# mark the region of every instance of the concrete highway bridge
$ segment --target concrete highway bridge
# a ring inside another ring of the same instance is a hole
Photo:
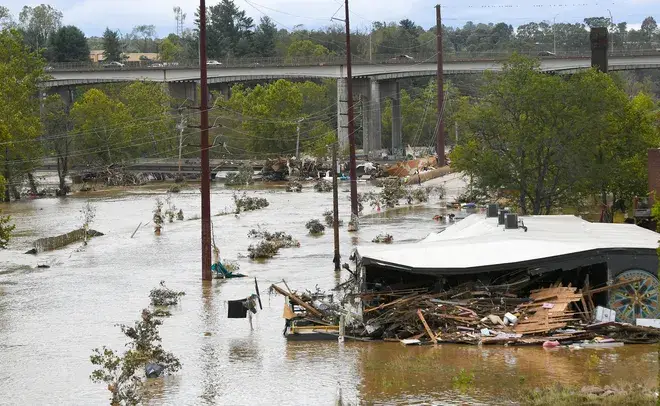
[[[359,101],[370,106],[362,117],[366,152],[381,149],[381,104],[384,98],[391,98],[393,111],[392,151],[402,151],[402,128],[399,79],[435,76],[437,68],[436,56],[416,55],[412,56],[376,56],[370,61],[355,58],[352,70],[354,92]],[[208,80],[210,87],[229,97],[231,85],[242,82],[269,81],[280,79],[298,80],[332,78],[337,80],[337,125],[340,144],[346,146],[348,138],[348,111],[345,62],[344,56],[316,59],[302,59],[290,60],[274,58],[229,60],[217,65],[209,65]],[[60,93],[67,102],[73,101],[72,91],[76,86],[129,81],[150,81],[167,83],[172,98],[196,100],[200,75],[198,62],[188,62],[147,64],[143,63],[107,68],[98,64],[87,63],[55,64],[47,68],[50,79],[42,84],[54,93]],[[454,54],[445,56],[443,66],[445,75],[471,74],[502,70],[502,63],[511,55],[498,53],[483,53],[479,54]],[[660,52],[654,50],[609,52],[609,71],[660,68]],[[569,74],[589,68],[591,64],[591,53],[560,53],[539,58],[542,71]]]

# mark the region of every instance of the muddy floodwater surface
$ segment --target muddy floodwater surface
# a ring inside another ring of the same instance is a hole
[[[131,237],[138,224],[150,222],[156,198],[165,196],[164,189],[152,188],[90,195],[97,214],[92,228],[106,234],[83,247],[79,244],[36,256],[23,254],[35,239],[68,232],[81,226],[81,209],[88,199],[80,196],[15,203],[1,207],[15,219],[17,236],[8,249],[0,252],[0,404],[27,405],[107,405],[109,394],[104,385],[91,383],[90,350],[105,345],[121,351],[126,341],[115,324],[132,324],[149,303],[148,292],[164,279],[169,287],[187,292],[160,330],[165,348],[178,356],[184,366],[178,374],[148,382],[145,403],[157,405],[188,405],[207,404],[236,405],[272,404],[283,405],[333,405],[340,400],[345,404],[512,404],[521,389],[553,384],[590,385],[640,383],[652,388],[657,385],[658,361],[656,347],[629,345],[611,350],[548,351],[538,347],[486,347],[447,345],[411,348],[395,343],[286,342],[283,336],[283,297],[266,295],[269,284],[286,279],[291,289],[330,289],[341,279],[333,271],[331,230],[321,237],[309,237],[304,224],[332,207],[332,193],[317,193],[307,186],[302,193],[287,193],[281,188],[254,190],[246,193],[266,197],[271,204],[265,210],[213,218],[213,232],[222,257],[239,261],[241,272],[258,279],[265,308],[254,317],[252,331],[247,319],[227,319],[227,300],[242,299],[255,291],[252,277],[201,284],[200,220],[166,223],[160,237],[154,235],[151,223]],[[395,243],[416,241],[441,228],[432,218],[443,206],[437,199],[424,206],[364,216],[359,233],[340,232],[342,261],[347,263],[352,246],[369,243],[378,233],[392,233]],[[242,258],[251,242],[247,232],[258,225],[270,231],[285,231],[301,242],[301,248],[282,249],[275,258],[261,263]],[[172,202],[188,217],[199,215],[201,198],[195,186],[172,196]],[[233,208],[232,191],[216,184],[212,191],[212,213]],[[349,209],[347,183],[343,183],[340,195],[341,216],[347,224]],[[37,264],[51,265],[49,269],[36,269]]]

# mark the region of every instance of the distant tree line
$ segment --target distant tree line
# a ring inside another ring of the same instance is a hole
[[[159,39],[154,25],[138,25],[125,34],[108,28],[101,37],[86,38],[83,32],[74,26],[62,26],[63,13],[48,4],[34,7],[25,6],[16,20],[9,12],[7,8],[0,6],[0,28],[13,27],[22,32],[24,40],[31,50],[44,50],[48,62],[65,62],[88,61],[90,49],[104,50],[106,60],[120,60],[124,53],[158,53],[162,61],[193,60],[198,58],[198,11],[193,22],[195,29],[185,28],[186,16],[179,7],[173,8],[177,31]],[[614,23],[609,17],[589,17],[578,23],[530,22],[517,27],[504,23],[478,23],[468,22],[462,27],[443,26],[443,47],[446,54],[461,53],[525,51],[589,51],[589,27],[605,27],[609,30],[612,49],[629,49],[654,48],[660,40],[660,31],[654,17],[644,18],[639,30],[630,29],[627,22]],[[333,25],[318,29],[308,29],[298,25],[291,31],[279,27],[266,15],[256,22],[232,0],[222,0],[207,7],[208,57],[212,59],[251,57],[278,57],[282,58],[313,57],[345,54],[343,25]],[[374,22],[369,30],[352,32],[352,53],[356,59],[367,59],[372,55],[422,54],[435,55],[435,27],[426,29],[408,19],[397,22]]]

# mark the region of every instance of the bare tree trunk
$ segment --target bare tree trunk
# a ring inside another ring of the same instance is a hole
[[[9,167],[8,151],[8,147],[6,147],[5,150],[5,157],[4,176],[6,185],[5,190],[4,198],[3,201],[6,202],[10,202],[10,198],[11,196],[10,192],[11,178]]]
[[[28,181],[30,186],[30,190],[32,194],[36,195],[38,194],[37,185],[36,181],[32,172],[28,172],[27,177],[28,175]]]

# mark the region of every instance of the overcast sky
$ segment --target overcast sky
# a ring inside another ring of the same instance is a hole
[[[463,0],[447,0],[443,3],[443,21],[445,25],[460,26],[469,21],[486,23],[503,21],[516,27],[530,21],[552,20],[556,17],[557,22],[580,22],[587,16],[609,16],[608,8],[615,22],[627,21],[630,26],[637,28],[646,16],[655,16],[660,22],[660,0],[630,0],[608,1],[573,0],[511,0],[505,1]],[[188,15],[185,25],[192,27],[195,11],[200,1],[186,0],[44,0],[64,13],[64,23],[79,26],[88,36],[100,35],[106,26],[128,33],[136,24],[155,24],[160,37],[175,31],[176,25],[172,8],[179,5]],[[257,22],[264,14],[268,15],[282,28],[292,29],[296,25],[301,24],[308,28],[316,28],[329,25],[331,16],[340,8],[337,17],[343,18],[342,0],[235,0],[236,4]],[[374,21],[398,21],[407,17],[427,29],[435,24],[434,0],[350,0],[352,28],[366,28]],[[16,17],[24,5],[36,6],[42,2],[27,3],[17,0],[5,0],[4,3]],[[207,5],[216,4],[215,0],[207,0]]]

